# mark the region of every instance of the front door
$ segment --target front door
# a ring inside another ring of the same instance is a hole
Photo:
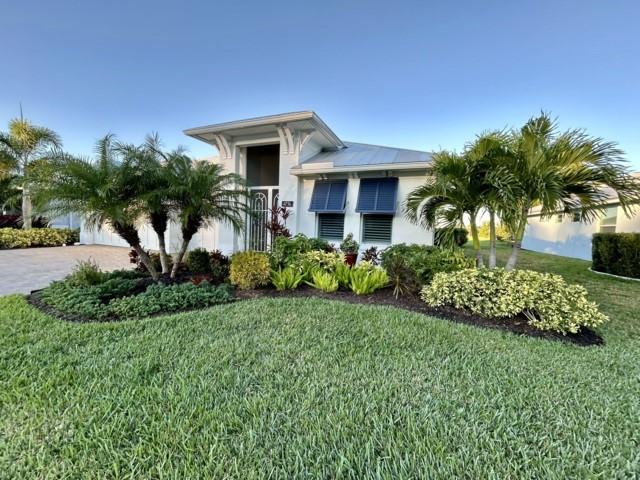
[[[279,190],[277,186],[265,186],[261,187],[250,187],[249,212],[247,220],[246,250],[268,251],[271,245],[270,236],[267,227],[270,218],[271,208],[278,205],[278,196]]]

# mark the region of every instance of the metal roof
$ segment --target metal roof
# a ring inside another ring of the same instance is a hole
[[[431,154],[428,152],[381,146],[351,142],[344,142],[346,147],[335,151],[321,152],[301,163],[302,169],[313,168],[314,164],[323,164],[330,163],[334,167],[351,167],[385,165],[390,165],[413,164],[417,166],[425,166],[429,164],[431,160]]]

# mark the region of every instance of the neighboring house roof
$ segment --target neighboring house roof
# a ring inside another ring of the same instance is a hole
[[[391,169],[396,170],[422,170],[427,168],[431,161],[431,156],[429,152],[351,142],[344,142],[345,148],[335,151],[321,152],[303,162],[299,165],[291,169],[292,173],[297,175],[327,173],[334,173],[354,171],[370,171]]]

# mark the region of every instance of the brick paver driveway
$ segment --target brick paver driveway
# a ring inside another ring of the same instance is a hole
[[[103,270],[112,270],[124,268],[131,268],[128,257],[128,248],[93,245],[81,245],[79,246],[0,250],[0,296],[12,293],[28,293],[32,290],[43,288],[52,281],[61,279],[68,274],[79,260],[94,259]]]

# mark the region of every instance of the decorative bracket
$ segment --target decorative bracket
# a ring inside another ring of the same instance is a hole
[[[229,139],[225,135],[219,134],[214,134],[214,140],[222,158],[227,159],[232,158],[232,149],[230,145]]]

